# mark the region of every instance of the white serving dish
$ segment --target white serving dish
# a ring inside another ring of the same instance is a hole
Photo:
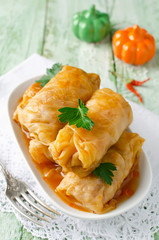
[[[32,161],[26,145],[21,133],[19,126],[12,120],[12,116],[20,98],[28,87],[42,76],[38,76],[28,80],[17,86],[12,92],[9,97],[8,102],[8,112],[10,121],[15,138],[27,164],[29,168],[36,180],[48,197],[53,205],[63,212],[74,217],[85,219],[90,219],[94,220],[103,219],[107,219],[119,215],[132,208],[136,205],[144,198],[148,191],[150,187],[152,179],[152,173],[149,161],[147,157],[142,150],[139,163],[140,172],[140,176],[139,185],[136,191],[132,197],[127,200],[123,202],[115,209],[110,212],[103,214],[96,214],[80,211],[69,206],[59,198],[47,184],[43,179],[36,167]]]

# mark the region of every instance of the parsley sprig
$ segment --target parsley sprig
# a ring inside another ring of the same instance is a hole
[[[69,122],[69,125],[76,125],[77,128],[79,128],[81,127],[86,129],[90,131],[93,126],[94,126],[94,122],[87,116],[88,110],[88,109],[84,104],[80,98],[79,100],[79,106],[76,108],[66,107],[58,109],[59,113],[60,112],[62,113],[57,117],[59,117],[59,121],[65,123]]]
[[[108,162],[104,163],[102,163],[99,165],[100,166],[96,168],[93,173],[94,174],[98,177],[101,177],[103,180],[104,181],[108,184],[111,185],[113,180],[112,176],[113,178],[114,176],[113,171],[116,171],[117,170],[116,166],[112,163]]]
[[[44,75],[41,79],[36,81],[37,82],[41,83],[41,87],[43,87],[57,74],[60,70],[61,72],[62,66],[62,64],[58,63],[57,63],[53,65],[52,68],[49,69],[48,67],[46,71],[47,75]]]

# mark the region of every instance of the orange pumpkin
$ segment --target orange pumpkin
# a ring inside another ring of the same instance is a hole
[[[154,37],[148,33],[145,29],[141,28],[137,25],[132,26],[134,27],[129,27],[123,30],[119,30],[114,34],[113,39],[113,51],[115,56],[120,59],[127,63],[137,65],[141,65],[148,61],[152,59],[155,54],[156,50],[155,41]]]

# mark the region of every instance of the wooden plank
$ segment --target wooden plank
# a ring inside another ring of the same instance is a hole
[[[83,69],[89,72],[95,72],[101,75],[101,79],[102,85],[106,87],[114,88],[114,84],[109,80],[108,75],[108,69],[112,69],[112,54],[111,43],[108,37],[101,42],[96,44],[92,43],[88,43],[81,41],[74,36],[71,25],[72,23],[72,18],[73,14],[81,10],[88,9],[94,2],[98,10],[107,11],[107,2],[104,0],[97,1],[93,0],[85,1],[73,0],[62,1],[64,0],[59,0],[57,1],[49,1],[48,8],[46,30],[44,45],[44,56],[52,59],[56,61],[82,68]]]
[[[4,213],[0,212],[0,239],[7,240],[17,240],[21,239],[21,237],[23,233],[22,228],[22,224],[19,222],[17,220],[14,214],[12,213]]]
[[[119,1],[114,1],[114,5],[112,13],[111,18],[112,23],[116,24],[117,29],[126,27],[130,26],[134,24],[138,24],[142,27],[148,30],[155,38],[157,43],[157,47],[159,47],[159,30],[158,26],[159,18],[159,7],[158,0],[148,1],[150,0],[145,0],[143,1],[139,0],[129,1],[121,0]],[[159,114],[159,79],[158,81],[159,75],[159,54],[158,50],[153,60],[147,63],[142,66],[135,66],[126,64],[119,60],[115,58],[116,71],[125,78],[130,77],[128,78],[133,78],[139,80],[143,80],[150,76],[151,81],[144,84],[144,86],[138,88],[139,93],[142,95],[145,107]],[[118,84],[119,92],[123,95],[129,99],[139,103],[138,98],[133,94],[127,90],[123,82],[118,78]]]
[[[0,0],[0,33],[1,31],[0,38],[0,75],[5,73],[30,55],[36,52],[41,53],[42,51],[43,37],[45,22],[45,16],[46,0],[33,0],[35,1],[29,0],[25,1],[21,0]]]
[[[159,240],[159,232],[156,232],[154,235],[154,240]]]
[[[18,221],[13,213],[4,213],[0,212],[0,239],[7,240],[48,240],[46,239],[39,238],[32,236],[32,234],[28,232],[23,228],[22,224]]]

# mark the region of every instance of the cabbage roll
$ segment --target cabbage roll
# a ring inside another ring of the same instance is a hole
[[[90,98],[94,91],[99,88],[100,80],[99,75],[91,73],[89,74],[80,69],[66,65],[62,69],[55,77],[51,79],[48,83],[29,99],[27,101],[23,101],[18,105],[13,117],[16,121],[20,123],[23,128],[28,131],[31,138],[35,139],[45,145],[47,145],[51,142],[55,140],[58,132],[65,124],[59,122],[58,117],[59,114],[58,109],[64,107],[78,107],[78,98],[85,102]]]
[[[20,99],[20,102],[13,116],[15,119],[15,121],[18,117],[17,114],[18,116],[18,112],[17,109],[19,108],[23,108],[21,109],[25,108],[25,107],[28,103],[28,101],[38,93],[42,88],[40,85],[40,83],[36,82],[30,86],[25,92],[22,97],[22,99]]]
[[[72,196],[81,203],[83,207],[95,213],[104,213],[113,209],[116,206],[113,204],[113,198],[116,193],[119,189],[124,180],[128,175],[135,162],[139,159],[141,148],[144,141],[145,140],[138,135],[139,134],[133,133],[124,132],[121,136],[117,143],[110,148],[102,160],[102,163],[110,162],[116,165],[117,171],[113,172],[114,176],[113,178],[112,185],[108,185],[107,183],[103,181],[101,177],[98,177],[92,174],[86,177],[82,178],[72,172],[67,173],[64,178],[56,189],[60,193],[65,194],[69,196]]]
[[[48,146],[45,145],[35,139],[32,139],[29,143],[29,151],[33,160],[40,164],[43,163],[49,162],[52,161],[52,157],[49,150],[48,151]]]
[[[23,129],[27,131],[30,138],[34,138],[29,142],[29,151],[32,157],[36,162],[41,163],[49,161],[53,158],[52,157],[48,149],[48,143],[55,139],[58,130],[65,125],[59,122],[57,117],[60,113],[58,112],[58,108],[65,106],[72,106],[77,107],[78,103],[78,98],[82,98],[85,102],[99,86],[100,82],[100,79],[98,75],[92,73],[88,74],[80,69],[68,66],[65,66],[59,74],[57,74],[43,89],[40,85],[40,83],[35,83],[27,89],[22,98],[13,116],[14,120],[20,123]],[[39,93],[35,98],[34,96],[39,92]]]
[[[130,106],[122,96],[118,93],[114,92],[110,89],[105,88],[96,91],[86,105],[89,110],[88,112],[88,116],[95,124],[93,128],[89,131],[85,129],[67,125],[59,131],[55,141],[49,145],[49,149],[52,155],[55,162],[61,166],[64,172],[71,171],[82,177],[86,176],[92,172],[100,163],[103,157],[111,146],[116,143],[123,132],[130,124],[132,121],[132,110]]]

